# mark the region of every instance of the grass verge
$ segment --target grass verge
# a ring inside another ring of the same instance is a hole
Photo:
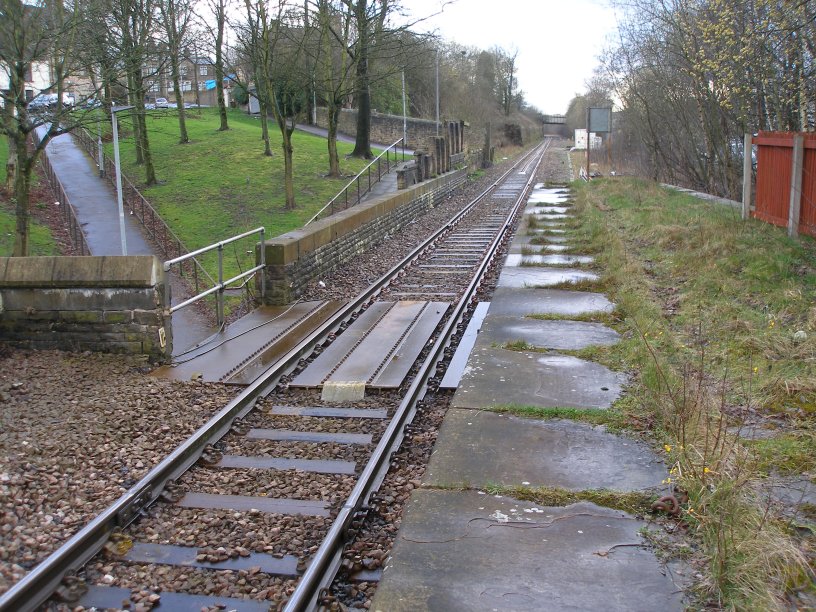
[[[789,524],[769,511],[761,484],[765,473],[805,468],[813,442],[809,435],[747,445],[732,432],[747,417],[780,420],[787,429],[812,431],[816,414],[816,307],[816,246],[811,239],[789,240],[783,230],[754,221],[742,222],[736,211],[640,181],[626,179],[576,184],[576,208],[581,214],[576,236],[592,245],[603,270],[602,284],[617,308],[613,326],[623,337],[614,347],[600,347],[583,354],[634,373],[627,395],[614,406],[618,412],[647,426],[664,445],[673,483],[688,492],[689,501],[682,508],[683,519],[697,538],[708,560],[709,575],[698,585],[702,604],[742,610],[786,610],[791,592],[812,587],[813,573],[807,558],[808,543],[793,537]]]
[[[11,197],[1,197],[0,202],[0,256],[7,257],[12,255],[15,241],[16,223],[16,215]],[[38,223],[32,219],[30,223],[29,252],[30,256],[51,256],[60,254],[59,247],[47,227]],[[6,178],[6,164],[8,153],[7,139],[0,137],[0,196],[2,193]],[[36,197],[37,189],[32,189],[31,207],[44,207],[48,205]],[[35,175],[34,182],[36,187],[37,180]]]
[[[123,170],[135,183],[165,221],[190,250],[197,249],[259,226],[266,227],[266,237],[270,238],[300,227],[344,187],[348,180],[369,162],[365,160],[344,157],[354,146],[348,143],[337,142],[344,178],[328,178],[328,157],[325,139],[296,131],[292,136],[296,210],[286,210],[283,183],[284,170],[280,134],[274,123],[269,127],[273,157],[263,156],[260,120],[237,111],[229,112],[229,131],[220,132],[217,109],[202,109],[186,114],[190,143],[178,145],[178,126],[176,113],[172,111],[157,111],[150,113],[147,119],[151,152],[159,184],[149,187],[143,185],[144,170],[135,163],[135,149],[128,117],[121,117],[125,137],[119,140]],[[229,276],[254,264],[254,255],[246,252],[251,248],[236,246],[225,249],[225,267]],[[214,255],[203,260],[212,275],[217,269]],[[107,152],[112,155],[112,147],[109,143]]]

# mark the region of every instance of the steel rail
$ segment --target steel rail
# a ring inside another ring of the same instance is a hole
[[[317,328],[254,381],[114,502],[7,591],[0,598],[0,612],[33,612],[50,597],[67,574],[80,568],[99,552],[113,533],[125,527],[158,498],[167,483],[178,478],[198,460],[206,446],[215,442],[228,432],[234,420],[245,416],[255,405],[258,398],[268,396],[282,377],[297,366],[298,361],[353,314],[365,306],[405,268],[442,235],[454,226],[529,156],[528,155],[504,173],[467,206],[365,290]]]
[[[444,357],[444,350],[450,345],[451,339],[464,316],[499,248],[512,228],[514,220],[534,178],[543,153],[549,146],[549,140],[533,151],[540,156],[522,192],[505,219],[503,226],[492,242],[462,297],[440,333],[439,338],[421,366],[389,425],[360,476],[352,492],[334,520],[329,531],[284,608],[284,612],[300,612],[317,609],[319,596],[332,582],[340,565],[348,531],[359,511],[366,506],[371,495],[378,489],[390,467],[390,457],[402,443],[405,425],[411,423],[417,410],[417,404],[424,398],[431,378]]]

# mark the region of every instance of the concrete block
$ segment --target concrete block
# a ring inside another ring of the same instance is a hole
[[[102,274],[102,264],[105,257],[54,257],[52,272],[48,286],[57,287],[79,287],[92,286],[96,284],[104,285]]]
[[[47,286],[51,281],[55,261],[56,257],[11,257],[6,259],[4,276],[0,280],[0,287],[30,287]]]
[[[130,287],[151,287],[157,284],[161,277],[162,266],[154,256],[103,256],[101,280],[105,281],[105,286]]]
[[[365,393],[365,381],[350,381],[348,382],[327,382],[323,385],[321,393],[321,400],[331,402],[341,402],[356,401],[364,399]]]
[[[128,310],[124,311],[108,311],[99,314],[103,314],[103,319],[105,323],[116,324],[129,323],[133,321],[133,312]]]

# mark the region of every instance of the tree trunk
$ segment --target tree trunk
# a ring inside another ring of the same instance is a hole
[[[177,55],[171,59],[172,65],[174,93],[177,106],[179,127],[180,136],[179,140],[179,144],[185,144],[189,142],[189,138],[186,127],[186,120],[183,96],[181,90],[179,74],[179,61]]]
[[[352,153],[353,156],[368,159],[373,157],[370,146],[371,108],[370,91],[370,79],[368,63],[370,39],[370,25],[367,19],[367,0],[358,0],[355,6],[355,20],[358,26],[358,36],[356,58],[356,71],[355,96],[357,100],[357,118],[355,147]]]
[[[33,160],[22,162],[18,159],[18,167],[14,179],[14,189],[16,224],[14,249],[13,256],[18,257],[28,256],[29,252],[30,203],[30,184]]]
[[[328,130],[327,141],[329,160],[329,176],[334,177],[340,177],[340,173],[339,158],[337,148],[337,137],[338,121],[340,110],[338,103],[331,101],[327,110],[328,122]]]
[[[294,190],[293,169],[293,148],[291,142],[291,136],[294,129],[294,124],[291,129],[287,125],[287,120],[284,118],[281,124],[282,146],[284,154],[284,162],[285,172],[284,176],[285,194],[285,210],[294,210],[296,207]]]
[[[215,74],[217,97],[217,102],[219,110],[220,124],[219,131],[225,131],[229,129],[224,93],[223,81],[224,77],[223,54],[223,45],[225,21],[225,4],[219,1],[218,6],[216,43],[215,52]]]
[[[265,103],[259,98],[259,105],[262,133],[262,139],[264,143],[264,155],[271,157],[273,154],[271,150],[270,144],[268,124],[268,109]]]

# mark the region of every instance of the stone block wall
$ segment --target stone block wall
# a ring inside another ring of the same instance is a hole
[[[299,297],[307,283],[321,277],[399,230],[423,212],[439,203],[466,180],[466,170],[462,169],[391,194],[383,195],[311,224],[305,228],[286,233],[266,243],[266,301],[271,304],[289,304]]]
[[[148,356],[151,361],[160,362],[170,358],[172,347],[170,316],[165,311],[170,288],[161,261],[153,256],[47,257],[0,258],[0,340],[14,346],[37,349],[86,350]]]

